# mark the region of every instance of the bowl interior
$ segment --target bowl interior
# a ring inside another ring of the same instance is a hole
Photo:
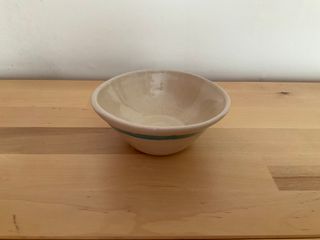
[[[117,77],[108,81],[100,90],[97,95],[97,103],[107,112],[119,118],[138,125],[163,127],[182,126],[204,122],[214,117],[222,111],[226,104],[226,100],[221,90],[211,83],[199,77],[185,73],[160,71],[137,72]]]

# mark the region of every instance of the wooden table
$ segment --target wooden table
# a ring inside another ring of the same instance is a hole
[[[89,95],[101,81],[12,81],[0,81],[0,238],[9,238],[186,238],[315,238],[320,236],[320,83],[220,83],[232,97],[232,108],[227,117],[205,133],[192,147],[176,155],[165,157],[153,157],[139,153],[124,143],[92,110],[89,103]]]

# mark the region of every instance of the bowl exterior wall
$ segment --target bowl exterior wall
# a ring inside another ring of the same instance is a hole
[[[176,153],[185,149],[186,148],[196,140],[201,134],[202,133],[192,135],[184,138],[172,139],[166,139],[156,140],[141,138],[134,137],[120,132],[120,134],[126,142],[130,144],[131,146],[140,151],[148,154],[161,156],[162,155],[168,155]]]

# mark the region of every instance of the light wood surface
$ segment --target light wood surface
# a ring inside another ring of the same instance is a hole
[[[0,238],[134,238],[138,239],[169,238],[213,238],[217,239],[232,238],[316,238],[320,236],[320,83],[221,83],[231,96],[232,102],[231,112],[226,118],[203,134],[192,147],[176,155],[165,157],[153,157],[139,153],[124,143],[91,109],[89,102],[90,94],[100,81],[14,81],[0,81]]]

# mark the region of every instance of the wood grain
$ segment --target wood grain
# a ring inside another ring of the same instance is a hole
[[[24,81],[0,81],[0,238],[59,239],[260,239],[320,238],[320,204],[319,180],[320,176],[320,109],[320,83],[221,83],[230,94],[233,101],[231,113],[216,126],[208,130],[187,150],[173,156],[153,157],[139,153],[123,142],[116,133],[100,120],[89,106],[89,95],[100,81]]]
[[[305,190],[320,191],[320,165],[313,165],[309,166],[307,165],[305,166],[270,166],[269,168],[273,177],[275,182],[280,190],[285,190],[300,191]]]
[[[116,154],[137,154],[138,152],[127,145],[119,136],[116,131],[110,128],[0,128],[0,147],[0,154]],[[302,130],[286,129],[243,129],[239,128],[231,129],[222,129],[210,128],[197,141],[191,151],[204,152],[209,150],[213,150],[225,153],[233,153],[238,154],[242,153],[251,154],[263,153],[263,157],[268,157],[268,154],[281,156],[289,152],[292,154],[304,154],[308,152],[320,153],[316,150],[320,149],[320,139],[318,140],[320,133],[320,129],[306,129]]]
[[[65,81],[61,80],[57,81],[47,80],[24,80],[20,81],[8,80],[0,80],[0,127],[105,127],[106,125],[92,110],[90,106],[90,96],[93,90],[102,81]],[[320,114],[319,101],[320,84],[316,83],[266,83],[240,82],[236,83],[224,82],[219,84],[227,90],[231,97],[232,101],[232,107],[230,112],[223,121],[214,126],[220,128],[320,128]]]
[[[0,139],[0,154],[81,154],[101,154],[105,153],[112,154],[135,154],[138,152],[130,147],[123,141],[120,138],[118,134],[112,128],[36,128],[0,128],[0,135],[2,136]]]

